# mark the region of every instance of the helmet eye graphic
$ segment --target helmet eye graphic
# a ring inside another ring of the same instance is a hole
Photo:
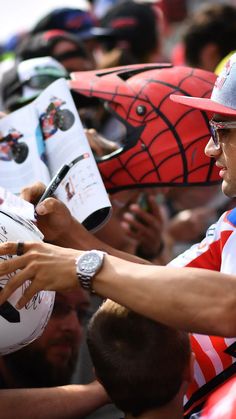
[[[137,111],[136,109],[137,115],[143,115],[141,116],[145,115],[146,111],[146,107],[142,105],[138,105],[140,106],[137,106]]]

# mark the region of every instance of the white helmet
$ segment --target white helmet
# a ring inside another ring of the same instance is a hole
[[[39,292],[27,303],[25,307],[20,310],[15,309],[16,303],[22,295],[29,282],[27,281],[24,285],[18,288],[4,304],[0,306],[0,356],[17,350],[30,343],[41,335],[50,317],[54,303],[55,293],[50,291],[43,291]],[[41,233],[33,223],[20,217],[15,214],[0,210],[0,242],[13,241],[42,241],[43,237]],[[6,277],[0,277],[0,288],[3,288],[13,274]],[[12,256],[0,256],[0,261],[12,258]]]

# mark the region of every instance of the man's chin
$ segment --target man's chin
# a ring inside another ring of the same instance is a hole
[[[236,196],[236,185],[235,188],[232,188],[232,187],[231,183],[230,183],[225,180],[223,180],[222,185],[222,191],[227,197],[232,198]]]
[[[47,354],[47,360],[53,365],[57,365],[60,369],[60,365],[61,366],[65,367],[67,365],[74,361],[71,361],[78,358],[78,352],[74,350],[74,348],[69,345],[65,344],[67,345],[62,344],[64,345],[57,345],[50,347],[50,349]]]
[[[75,369],[78,357],[76,351],[70,351],[70,355],[68,358],[64,356],[64,362],[61,357],[56,358],[51,356],[50,352],[46,351],[44,353],[26,347],[20,351],[7,355],[5,358],[6,365],[12,373],[20,387],[49,387],[69,384]]]

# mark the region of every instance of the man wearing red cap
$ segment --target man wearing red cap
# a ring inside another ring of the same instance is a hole
[[[5,287],[1,293],[0,300],[1,305],[17,287],[24,283],[27,278],[31,278],[32,282],[19,302],[18,308],[22,308],[31,297],[40,289],[54,289],[59,291],[81,286],[113,300],[148,317],[174,327],[197,333],[192,336],[192,344],[199,361],[195,366],[195,381],[186,396],[186,413],[199,409],[207,394],[236,373],[235,351],[236,341],[232,336],[236,336],[235,312],[236,308],[236,260],[235,256],[236,224],[236,208],[222,215],[217,223],[208,229],[205,239],[177,258],[168,267],[158,266],[149,266],[142,261],[127,254],[123,254],[108,247],[93,237],[73,220],[58,201],[51,199],[40,204],[37,208],[38,213],[47,224],[44,233],[47,238],[50,231],[54,236],[53,242],[66,248],[46,244],[24,243],[24,255],[0,264],[0,276],[21,269]],[[189,106],[209,111],[213,117],[210,122],[212,134],[205,151],[208,156],[214,157],[220,170],[223,192],[230,197],[236,196],[235,134],[236,122],[236,55],[233,55],[216,82],[211,99],[173,96],[174,100]],[[17,243],[7,243],[0,246],[0,254],[16,254]],[[37,186],[29,191],[25,191],[25,197],[33,199],[42,192],[41,187]],[[101,250],[82,252],[75,249],[96,248]],[[105,255],[104,249],[110,253]],[[58,222],[63,219],[64,224]]]

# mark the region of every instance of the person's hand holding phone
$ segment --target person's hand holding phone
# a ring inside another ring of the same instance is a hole
[[[157,203],[156,195],[153,194],[141,193],[137,202],[130,205],[129,212],[125,212],[121,224],[122,227],[130,237],[137,241],[137,247],[136,254],[141,257],[150,260],[160,256],[164,248],[164,237],[167,215],[163,205]]]

